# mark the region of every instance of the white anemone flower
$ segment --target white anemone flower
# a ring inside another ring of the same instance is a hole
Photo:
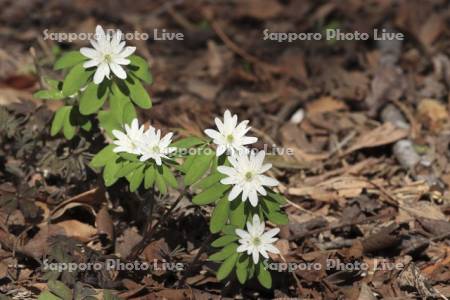
[[[140,147],[141,155],[140,160],[145,161],[151,159],[153,159],[159,167],[162,163],[162,158],[168,158],[167,154],[168,155],[176,150],[176,147],[169,147],[172,141],[173,133],[168,133],[161,139],[161,130],[157,130],[153,127],[150,127],[144,134],[143,142]]]
[[[110,74],[111,70],[119,79],[125,79],[127,75],[122,65],[128,65],[131,61],[126,58],[136,51],[136,47],[129,46],[125,47],[125,41],[122,41],[122,33],[119,29],[114,33],[112,37],[108,34],[105,34],[105,32],[101,26],[97,24],[96,31],[95,40],[89,40],[93,48],[84,47],[80,49],[81,54],[89,58],[83,65],[84,68],[97,67],[94,77],[94,83],[99,84],[103,81],[105,77],[110,78]]]
[[[252,152],[248,155],[244,153],[240,153],[235,156],[227,157],[232,167],[224,166],[220,166],[217,168],[219,172],[228,176],[228,177],[221,179],[221,183],[227,185],[234,185],[228,197],[229,201],[235,200],[242,191],[242,201],[249,199],[252,206],[256,207],[258,203],[258,193],[264,196],[268,194],[264,187],[265,185],[270,187],[278,185],[279,183],[276,179],[262,174],[269,170],[272,166],[270,163],[264,164],[265,152],[261,151],[256,154]]]
[[[113,135],[118,139],[112,142],[117,146],[112,150],[115,152],[127,152],[127,153],[140,155],[141,153],[139,145],[141,144],[144,138],[144,126],[139,126],[138,118],[137,120],[136,118],[132,120],[131,125],[125,124],[125,133],[121,131],[117,130],[112,131]]]
[[[253,223],[247,222],[247,231],[240,229],[236,229],[235,232],[240,238],[239,241],[240,245],[237,249],[237,252],[247,252],[248,255],[252,255],[253,260],[254,264],[258,264],[260,253],[264,258],[268,259],[269,257],[267,252],[270,252],[276,254],[280,253],[279,249],[272,244],[279,238],[273,237],[281,230],[278,228],[273,228],[264,233],[265,225],[262,221],[261,223],[258,215],[254,215],[252,222]]]
[[[217,145],[216,155],[219,156],[223,154],[227,150],[233,154],[236,152],[244,152],[248,151],[245,145],[251,144],[257,141],[257,137],[248,137],[244,135],[252,128],[247,126],[250,121],[245,120],[237,124],[238,118],[236,114],[232,116],[229,110],[225,110],[223,123],[219,118],[215,118],[215,123],[218,130],[208,129],[204,130],[205,134],[212,138],[214,143]]]

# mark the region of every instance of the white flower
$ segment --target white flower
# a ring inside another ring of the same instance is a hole
[[[248,119],[237,124],[238,119],[236,115],[231,116],[230,110],[226,110],[224,114],[224,121],[222,122],[219,118],[215,118],[215,123],[218,130],[208,129],[204,130],[205,134],[212,138],[214,143],[218,145],[216,155],[219,156],[228,150],[233,154],[237,151],[238,152],[243,152],[247,150],[245,146],[246,145],[254,143],[257,141],[257,137],[248,137],[244,135],[251,129],[247,126],[249,122]]]
[[[242,201],[246,201],[248,198],[252,206],[256,207],[258,203],[258,193],[265,196],[267,193],[263,186],[274,186],[278,185],[278,181],[275,179],[262,174],[271,168],[272,164],[263,164],[265,155],[265,151],[261,151],[256,154],[252,152],[248,155],[244,153],[240,153],[235,156],[228,157],[229,162],[231,163],[232,167],[224,166],[220,166],[217,168],[219,172],[230,177],[228,177],[221,179],[221,183],[227,185],[234,185],[228,197],[231,202],[242,192]]]
[[[248,255],[252,255],[253,260],[254,264],[257,264],[259,260],[259,253],[265,258],[269,258],[267,252],[270,252],[276,254],[280,253],[279,249],[272,244],[279,239],[274,237],[281,230],[278,228],[274,228],[264,233],[265,224],[260,222],[258,215],[253,215],[253,223],[247,222],[247,231],[240,229],[236,229],[235,233],[240,237],[239,242],[241,245],[237,248],[237,252],[247,252]]]
[[[125,124],[125,133],[121,131],[117,130],[112,131],[113,135],[118,139],[112,142],[118,146],[113,149],[114,152],[125,152],[140,155],[141,153],[139,146],[143,140],[144,130],[144,126],[139,126],[138,119],[133,119],[130,126],[127,124]]]
[[[97,24],[96,31],[95,40],[91,40],[90,42],[94,49],[85,47],[80,49],[81,54],[91,59],[82,64],[84,68],[97,67],[94,77],[94,83],[99,84],[103,81],[104,77],[110,78],[110,70],[120,79],[124,79],[128,76],[121,65],[127,65],[131,62],[127,57],[131,55],[135,51],[135,47],[125,46],[125,41],[122,41],[122,32],[118,30],[111,36],[106,34],[101,26]]]
[[[170,143],[171,144],[173,133],[168,133],[161,139],[161,130],[157,130],[151,126],[144,134],[143,142],[140,146],[140,150],[142,155],[140,158],[141,161],[145,161],[149,159],[154,159],[157,165],[162,165],[162,158],[168,158],[167,155],[175,151],[177,147],[169,147]]]

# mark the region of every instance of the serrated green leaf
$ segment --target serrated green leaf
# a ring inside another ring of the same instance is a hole
[[[205,205],[213,202],[220,198],[225,192],[225,191],[229,189],[229,186],[221,184],[220,181],[209,188],[193,197],[192,201],[194,204],[201,205]]]
[[[226,246],[220,251],[210,256],[209,259],[210,261],[219,262],[224,260],[230,256],[235,253],[237,253],[236,250],[238,246],[236,243],[231,243]]]
[[[55,62],[54,66],[54,70],[58,70],[71,67],[84,61],[88,59],[88,58],[83,55],[78,51],[71,51],[64,54]]]
[[[145,188],[148,189],[153,186],[156,176],[156,171],[154,166],[152,165],[148,167],[145,172],[144,185]]]
[[[236,274],[238,279],[241,284],[244,284],[246,281],[248,277],[248,268],[247,268],[249,261],[249,256],[243,253],[242,252],[238,259],[236,263]]]
[[[193,167],[189,168],[186,173],[184,180],[185,185],[188,186],[192,184],[202,177],[206,172],[208,169],[215,154],[211,152],[212,153],[203,153],[196,155],[194,160],[192,163]]]
[[[205,143],[205,140],[202,139],[198,137],[193,136],[189,136],[189,137],[184,138],[177,141],[173,143],[172,144],[171,146],[179,148],[184,149],[190,148],[194,146],[200,145]]]
[[[195,188],[199,188],[203,190],[210,188],[212,186],[217,183],[223,178],[226,176],[218,172],[215,172],[202,179],[195,184]]]
[[[221,237],[212,242],[211,246],[216,247],[216,248],[223,247],[234,241],[238,240],[240,238],[236,235],[225,235]]]
[[[238,257],[238,253],[234,253],[234,254],[225,260],[221,265],[218,270],[217,275],[217,279],[220,281],[224,279],[230,274],[234,267],[237,259]]]
[[[284,196],[274,192],[270,191],[267,192],[268,196],[280,204],[283,205],[287,203],[287,199]]]
[[[159,167],[158,168],[155,172],[155,182],[158,189],[161,194],[166,194],[167,192],[167,186],[163,177],[161,173],[159,172],[162,172]]]
[[[210,224],[210,230],[212,233],[216,233],[222,230],[223,227],[228,219],[230,203],[230,201],[225,197],[218,201],[216,206],[212,214]]]
[[[264,266],[263,262],[261,261],[260,261],[257,268],[257,278],[261,285],[267,289],[270,289],[272,286],[272,278],[270,273]]]
[[[265,213],[265,214],[269,220],[275,224],[280,225],[287,225],[289,222],[288,216],[285,214],[278,211],[271,211],[267,213]]]
[[[74,137],[76,132],[76,128],[73,121],[74,121],[74,115],[73,117],[74,112],[73,107],[71,107],[70,111],[66,114],[63,126],[63,133],[66,139],[70,140]]]
[[[236,235],[235,230],[237,229],[236,226],[229,224],[225,225],[222,229],[222,233],[226,235]]]
[[[239,228],[243,228],[245,224],[246,218],[244,210],[245,208],[245,202],[239,200],[235,200],[234,202],[233,200],[230,206],[230,223],[235,226]]]
[[[62,299],[56,296],[50,292],[49,291],[45,291],[43,292],[39,295],[38,300],[60,300]]]
[[[93,73],[93,70],[86,70],[81,64],[77,64],[72,68],[66,76],[63,82],[62,93],[66,96],[70,96],[76,94],[80,89],[86,85],[89,78]]]
[[[125,81],[127,87],[129,91],[129,95],[132,101],[138,106],[144,109],[148,109],[151,108],[152,104],[151,100],[149,95],[139,80],[140,79],[134,78],[136,77],[129,76]]]
[[[71,106],[64,106],[57,110],[57,111],[54,116],[54,118],[52,122],[51,131],[50,130],[51,136],[52,136],[56,135],[63,127],[66,117],[69,113],[71,109]]]
[[[120,177],[118,178],[123,177],[128,175],[142,165],[142,163],[138,162],[124,162],[121,169],[117,172],[115,176]]]
[[[143,165],[139,167],[132,172],[130,178],[130,192],[135,192],[141,184],[144,178],[144,171],[145,165]]]
[[[168,183],[172,188],[176,188],[178,187],[178,183],[175,177],[172,172],[167,166],[163,164],[162,166],[163,172],[164,173],[162,175],[167,184]]]
[[[110,144],[104,148],[94,156],[89,165],[93,168],[97,168],[102,167],[109,161],[114,160],[117,158],[117,154],[113,152],[113,150],[116,146],[117,145]]]
[[[122,130],[121,125],[121,124],[117,122],[112,113],[113,112],[107,111],[99,111],[98,115],[97,116],[99,120],[100,126],[101,127],[107,131],[105,132],[109,135],[108,136],[114,139],[115,139],[114,135],[112,133],[113,130]]]
[[[80,100],[80,112],[84,115],[88,115],[94,113],[100,109],[104,104],[106,100],[108,93],[107,88],[106,81],[98,85],[93,82],[89,83],[85,91],[83,91]]]
[[[60,298],[64,300],[71,300],[72,298],[72,292],[63,282],[55,280],[50,280],[48,283],[48,287],[51,292]]]
[[[122,166],[122,164],[117,162],[113,160],[114,161],[111,161],[107,162],[103,171],[103,177],[105,182],[105,186],[109,187],[110,186],[115,183],[118,179],[116,176],[117,173]]]
[[[182,165],[181,165],[177,168],[184,173],[186,173],[191,167],[196,157],[195,155],[191,155],[187,156]]]
[[[131,56],[127,58],[130,59],[130,63],[129,67],[133,73],[135,75],[140,79],[149,84],[153,83],[152,82],[152,78],[151,74],[149,70],[149,66],[146,60],[139,56],[135,55],[131,55]]]
[[[64,98],[64,96],[61,91],[55,90],[40,90],[33,94],[33,97],[44,100],[59,100]]]

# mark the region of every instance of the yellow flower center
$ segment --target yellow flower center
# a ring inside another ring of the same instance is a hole
[[[258,237],[254,237],[252,240],[253,245],[258,246],[262,244],[261,239]]]
[[[247,181],[251,181],[253,178],[253,173],[249,171],[250,172],[245,173],[245,178]]]
[[[230,134],[226,136],[226,139],[228,143],[232,143],[234,140],[234,136],[231,134]]]
[[[111,63],[112,62],[112,58],[110,54],[106,54],[104,57],[104,61],[108,63]]]

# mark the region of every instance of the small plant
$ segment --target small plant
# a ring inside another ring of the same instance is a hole
[[[112,36],[106,34],[101,26],[97,26],[95,35],[96,39],[91,41],[93,48],[83,48],[79,51],[70,51],[57,60],[54,66],[54,70],[68,70],[63,81],[59,81],[51,79],[44,79],[48,86],[46,90],[42,90],[35,93],[36,98],[51,100],[64,100],[64,105],[56,111],[51,127],[51,136],[57,135],[61,130],[67,139],[72,139],[76,134],[78,128],[85,131],[91,131],[94,114],[102,126],[110,135],[114,129],[120,129],[122,124],[131,122],[136,116],[135,105],[148,110],[152,105],[150,97],[141,82],[150,84],[152,79],[147,62],[141,56],[133,55],[135,47],[125,46],[125,41],[122,41],[122,34],[119,30]],[[105,109],[107,103],[109,110]]]
[[[211,233],[217,235],[217,239],[211,245],[218,250],[208,259],[220,263],[217,274],[218,280],[231,279],[233,269],[241,285],[255,276],[264,287],[270,288],[272,283],[269,271],[265,269],[260,256],[268,260],[268,253],[278,254],[279,250],[273,244],[277,239],[278,227],[265,231],[266,221],[276,224],[287,224],[288,220],[282,209],[286,199],[273,190],[279,182],[266,174],[271,168],[271,164],[265,163],[265,151],[256,152],[246,147],[258,141],[256,137],[246,136],[250,129],[248,120],[238,122],[238,117],[226,109],[223,120],[215,118],[216,129],[208,129],[204,131],[207,137],[188,137],[173,142],[174,133],[162,134],[160,129],[139,124],[134,105],[146,109],[151,108],[151,101],[141,82],[152,83],[146,60],[131,54],[136,50],[132,47],[125,47],[119,30],[111,37],[105,33],[101,27],[97,26],[96,33],[97,39],[90,42],[94,48],[82,48],[80,52],[68,52],[55,63],[55,70],[69,69],[63,82],[48,80],[49,89],[37,92],[36,96],[53,100],[64,99],[65,105],[55,113],[50,134],[54,135],[62,130],[65,137],[69,139],[73,137],[78,127],[87,131],[91,129],[93,115],[99,120],[99,124],[113,140],[95,155],[90,163],[91,168],[102,171],[105,186],[111,186],[121,178],[128,180],[130,193],[141,189],[166,194],[169,188],[180,189],[183,195],[188,190],[194,194],[192,202],[197,205],[214,205],[209,227]]]

